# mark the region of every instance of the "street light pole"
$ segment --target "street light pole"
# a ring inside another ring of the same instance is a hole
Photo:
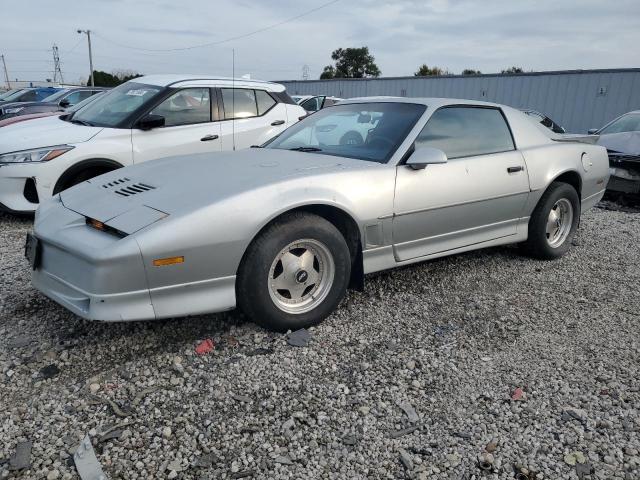
[[[95,86],[94,83],[94,74],[92,58],[91,36],[91,31],[89,30],[84,30],[78,29],[77,32],[79,34],[85,33],[87,35],[88,41],[89,56],[90,68],[90,75],[91,87]]]

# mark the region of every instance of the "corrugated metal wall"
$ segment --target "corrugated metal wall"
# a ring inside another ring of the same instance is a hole
[[[640,108],[640,69],[628,69],[540,72],[512,75],[491,75],[436,77],[397,77],[393,78],[291,81],[277,81],[287,86],[289,94],[321,94],[345,98],[382,95],[414,97],[442,97],[481,100],[500,103],[519,108],[530,108],[544,113],[571,132],[584,133],[590,128],[597,128],[623,113]]]

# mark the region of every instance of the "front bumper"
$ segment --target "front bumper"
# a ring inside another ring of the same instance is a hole
[[[43,242],[42,266],[32,272],[32,285],[48,297],[77,315],[89,320],[110,321],[127,321],[159,319],[225,311],[235,308],[235,276],[152,289],[145,288],[114,293],[98,293],[87,291],[72,283],[63,279],[60,275],[68,276],[64,269],[56,268],[51,266],[73,263],[79,259],[70,257],[69,253],[61,251]],[[99,267],[90,267],[84,272],[90,283],[104,275]]]
[[[123,238],[96,230],[86,224],[85,217],[67,209],[54,199],[43,206],[36,219],[34,234],[41,243],[41,259],[39,267],[32,272],[32,283],[34,287],[53,300],[74,313],[88,320],[113,321],[147,320],[226,311],[235,307],[235,276],[231,276],[177,284],[165,285],[150,289],[147,278],[147,269],[172,267],[154,267],[146,264],[137,241],[132,235]]]
[[[31,177],[27,176],[9,176],[3,175],[7,169],[12,168],[1,165],[0,168],[0,210],[11,213],[33,213],[39,204],[30,202],[25,196],[25,189],[27,182]]]
[[[156,318],[150,298],[150,294],[148,290],[133,291],[102,295],[88,292],[64,280],[42,267],[33,271],[32,282],[34,287],[53,300],[77,315],[89,320],[114,321],[127,321],[152,319]],[[52,255],[49,250],[44,255]]]

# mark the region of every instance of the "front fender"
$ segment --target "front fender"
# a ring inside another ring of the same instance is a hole
[[[156,258],[185,256],[184,265],[168,268],[152,268],[149,274],[150,289],[176,283],[209,279],[235,275],[245,251],[251,242],[267,224],[287,211],[310,205],[326,205],[338,208],[354,219],[362,235],[364,225],[381,222],[377,216],[392,212],[395,168],[379,168],[368,171],[366,183],[362,182],[362,174],[355,172],[346,172],[308,177],[292,178],[256,189],[249,190],[189,212],[172,214],[135,234],[147,266]]]

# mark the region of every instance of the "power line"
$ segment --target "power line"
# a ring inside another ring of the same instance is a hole
[[[68,54],[73,52],[78,46],[82,41],[84,39],[81,37],[78,41],[70,50],[66,51],[65,51],[62,53]]]
[[[135,50],[150,52],[169,52],[182,51],[218,45],[245,38],[277,27],[291,22],[327,7],[340,1],[341,0],[332,0],[314,8],[297,15],[276,23],[251,32],[217,41],[185,47],[166,49],[149,49],[129,46],[114,41],[97,33],[93,32],[95,36],[120,47]]]

